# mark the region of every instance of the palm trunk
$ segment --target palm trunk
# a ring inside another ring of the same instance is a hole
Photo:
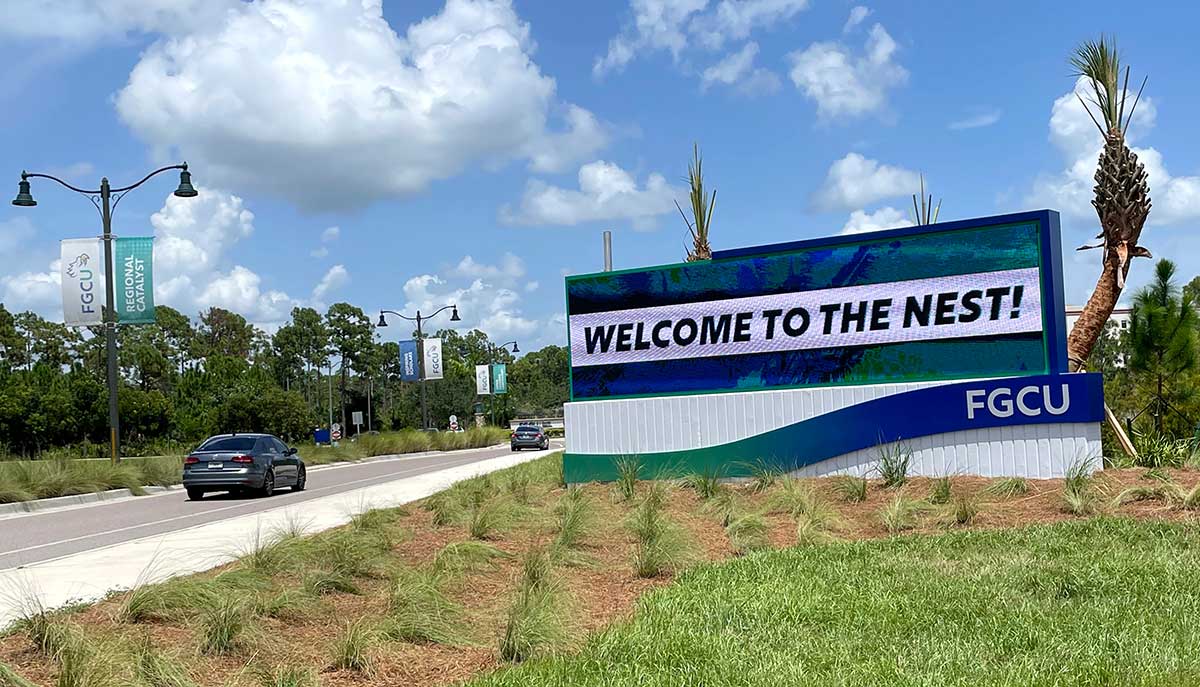
[[[1121,290],[1118,284],[1118,274],[1121,269],[1119,258],[1115,251],[1110,251],[1106,257],[1099,280],[1068,337],[1067,350],[1071,371],[1078,371],[1085,368],[1090,355],[1117,303]],[[1129,262],[1123,267],[1127,272]]]

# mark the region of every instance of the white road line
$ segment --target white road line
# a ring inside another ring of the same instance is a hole
[[[12,555],[118,533],[150,527],[185,519],[196,518],[226,511],[260,504],[263,501],[251,501],[201,512],[188,514],[141,524],[89,534],[12,550],[0,551],[0,556]],[[374,480],[388,481],[410,475],[433,471],[449,466],[431,466],[431,467],[391,473],[360,479],[320,488],[308,490],[300,493],[316,494]],[[280,506],[290,505],[281,502]],[[480,461],[488,457],[479,457]]]

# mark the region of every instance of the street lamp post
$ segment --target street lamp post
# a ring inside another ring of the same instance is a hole
[[[107,383],[109,399],[110,459],[115,464],[120,460],[119,437],[118,375],[116,341],[117,314],[115,310],[111,220],[113,211],[126,194],[160,173],[172,170],[180,170],[180,182],[173,194],[179,198],[192,198],[199,194],[191,184],[191,176],[186,163],[163,167],[148,174],[139,181],[128,186],[112,189],[107,177],[101,178],[100,189],[92,191],[76,187],[54,176],[46,174],[22,172],[18,195],[11,203],[16,207],[33,207],[37,205],[31,194],[29,178],[43,178],[51,180],[74,192],[87,196],[100,213],[102,221],[106,282],[105,305],[103,317],[107,363]]]
[[[493,369],[496,362],[497,354],[498,350],[506,350],[509,345],[513,347],[512,352],[516,354],[520,352],[517,342],[513,340],[497,346],[491,346],[489,341],[490,351],[490,363]],[[492,425],[496,425],[495,407],[496,397],[496,391],[493,385],[490,402],[491,410],[491,421]]]
[[[428,315],[424,315],[418,310],[414,316],[410,316],[391,310],[381,310],[377,327],[388,327],[385,314],[391,314],[416,323],[419,346],[418,352],[420,376],[420,395],[422,419],[422,429],[429,429],[429,421],[426,397],[424,361],[424,351],[422,322],[436,316],[447,309],[452,309],[450,321],[457,322],[461,319],[458,313],[456,304],[449,304]]]

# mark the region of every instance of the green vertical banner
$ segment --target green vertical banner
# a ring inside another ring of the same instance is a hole
[[[153,297],[152,265],[153,261],[153,237],[121,237],[115,239],[114,262],[112,273],[115,278],[114,286],[118,324],[145,324],[155,322],[155,309]]]
[[[501,363],[492,365],[492,394],[507,394],[507,381],[506,364]]]

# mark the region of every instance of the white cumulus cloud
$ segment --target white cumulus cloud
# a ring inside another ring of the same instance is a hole
[[[721,0],[711,5],[707,0],[630,0],[631,19],[609,43],[605,55],[596,58],[593,67],[593,76],[600,77],[621,69],[640,56],[659,51],[669,52],[675,62],[680,62],[686,50],[694,49],[720,50],[727,42],[746,40],[755,31],[769,28],[791,19],[809,6],[809,0]]]
[[[529,181],[518,207],[514,208],[507,204],[501,208],[500,219],[507,224],[537,225],[572,225],[596,221],[630,221],[635,229],[649,229],[655,227],[657,217],[675,211],[674,199],[686,195],[683,190],[671,186],[661,174],[650,173],[641,189],[632,174],[613,163],[601,160],[583,165],[578,172],[579,190],[568,189],[550,185],[537,179]]]
[[[529,25],[518,17],[509,0],[448,0],[442,10],[397,34],[384,19],[380,1],[260,0],[236,5],[215,25],[201,25],[192,33],[167,36],[147,48],[115,100],[119,116],[141,139],[188,159],[198,180],[210,179],[232,188],[260,190],[280,195],[311,211],[358,207],[374,200],[420,193],[433,181],[452,177],[471,165],[496,166],[523,159],[536,171],[560,170],[602,147],[607,137],[603,127],[588,111],[557,100],[555,83],[533,60]]]
[[[843,33],[848,33],[861,24],[872,12],[870,8],[863,6],[854,6],[851,10],[847,20],[843,28]]]
[[[50,38],[82,43],[121,38],[128,34],[174,33],[218,22],[225,13],[239,4],[237,0],[38,0],[5,3],[5,21],[0,22],[0,34],[19,38],[42,39]]]
[[[323,301],[328,294],[341,288],[348,284],[350,280],[349,272],[342,264],[338,264],[331,267],[322,278],[313,290],[312,296],[315,301]]]
[[[754,63],[760,47],[754,42],[749,42],[739,51],[731,53],[715,64],[705,69],[701,77],[701,88],[706,89],[716,84],[730,86],[743,93],[750,95],[775,92],[781,87],[779,77],[769,70],[755,67]]]
[[[853,211],[840,233],[845,234],[854,234],[894,228],[913,226],[912,222],[905,213],[890,206],[886,206],[872,212],[857,210]]]
[[[858,153],[850,153],[832,164],[821,187],[813,197],[817,207],[826,210],[861,208],[881,200],[914,193],[919,186],[920,177],[917,172],[899,167],[887,165],[865,157]]]
[[[876,24],[870,29],[862,54],[856,54],[846,45],[836,42],[816,42],[804,50],[790,53],[787,58],[791,64],[790,76],[795,86],[816,103],[819,116],[825,120],[841,117],[857,117],[880,111],[886,106],[888,91],[907,82],[908,70],[894,61],[899,47],[881,24]]]

